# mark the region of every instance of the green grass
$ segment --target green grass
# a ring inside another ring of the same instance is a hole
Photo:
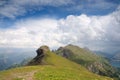
[[[103,58],[103,57],[96,54],[90,51],[91,50],[84,49],[74,45],[68,45],[62,48],[59,48],[56,52],[57,54],[62,56],[64,55],[66,56],[67,54],[67,59],[68,59],[77,63],[85,67],[92,72],[95,73],[106,76],[112,77],[116,77],[116,75],[115,71],[116,71],[110,64],[107,60],[108,59]]]
[[[64,48],[70,50],[73,55],[74,53],[74,57],[72,54],[73,58],[78,59],[80,59],[87,62],[100,61],[104,60],[103,59],[102,57],[97,55],[90,51],[79,47],[77,46],[71,45],[67,45],[69,46],[65,46]]]
[[[52,67],[48,67],[46,68],[42,71],[39,71],[39,72],[35,74],[35,80],[44,80],[46,77],[46,80],[96,80],[94,79],[101,80],[105,80],[105,78],[95,75],[85,71],[81,71],[80,73],[80,71],[76,69],[76,70],[72,68],[60,68]],[[106,78],[106,80],[111,80],[108,78]]]
[[[54,54],[55,53],[49,52],[48,51],[46,58],[45,56],[44,61],[48,64],[44,65],[30,66],[21,67],[19,68],[9,69],[11,70],[1,71],[0,74],[0,80],[31,80],[28,78],[32,78],[32,80],[113,80],[110,78],[101,76],[94,74],[90,72],[86,69],[78,64],[75,63],[64,58]]]

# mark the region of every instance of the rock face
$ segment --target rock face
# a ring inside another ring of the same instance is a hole
[[[51,50],[49,48],[48,46],[42,46],[36,50],[37,54],[37,56],[42,56],[40,57],[44,56],[45,53]]]
[[[42,46],[36,50],[37,54],[37,55],[34,59],[33,57],[33,61],[32,59],[28,64],[29,65],[35,65],[44,64],[45,62],[44,61],[44,57],[45,57],[47,52],[50,51],[49,47],[44,45],[45,46]]]

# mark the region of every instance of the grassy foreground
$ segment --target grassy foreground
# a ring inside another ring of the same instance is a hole
[[[77,64],[66,59],[55,54],[51,52],[49,52],[45,55],[47,56],[44,58],[45,63],[46,62],[48,63],[45,65],[29,66],[22,67],[18,68],[10,69],[11,70],[1,71],[0,74],[0,80],[114,80],[110,78],[97,75],[90,72],[86,69],[78,64]]]

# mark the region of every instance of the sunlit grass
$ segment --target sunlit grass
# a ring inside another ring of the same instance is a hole
[[[47,55],[44,59],[47,64],[45,65],[31,66],[27,66],[13,69],[0,72],[0,80],[25,80],[30,77],[32,77],[33,80],[111,80],[113,79],[97,75],[90,72],[83,67],[78,64],[75,63],[70,61],[51,52],[49,52],[45,55]],[[34,73],[31,75],[29,74]]]

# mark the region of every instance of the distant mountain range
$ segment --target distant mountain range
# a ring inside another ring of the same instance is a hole
[[[0,70],[4,70],[14,66],[17,65],[24,64],[27,59],[32,58],[35,56],[35,52],[32,50],[28,50],[14,49],[6,49],[8,48],[2,50],[1,48],[0,55]]]
[[[99,55],[101,55],[108,59],[112,66],[119,68],[120,68],[120,51],[117,51],[111,54],[105,52],[97,51],[93,51]]]
[[[112,58],[112,59],[116,61],[120,61],[120,52],[115,54],[114,54]]]
[[[115,54],[110,58],[110,60],[111,64],[116,67],[120,68],[120,52]]]

